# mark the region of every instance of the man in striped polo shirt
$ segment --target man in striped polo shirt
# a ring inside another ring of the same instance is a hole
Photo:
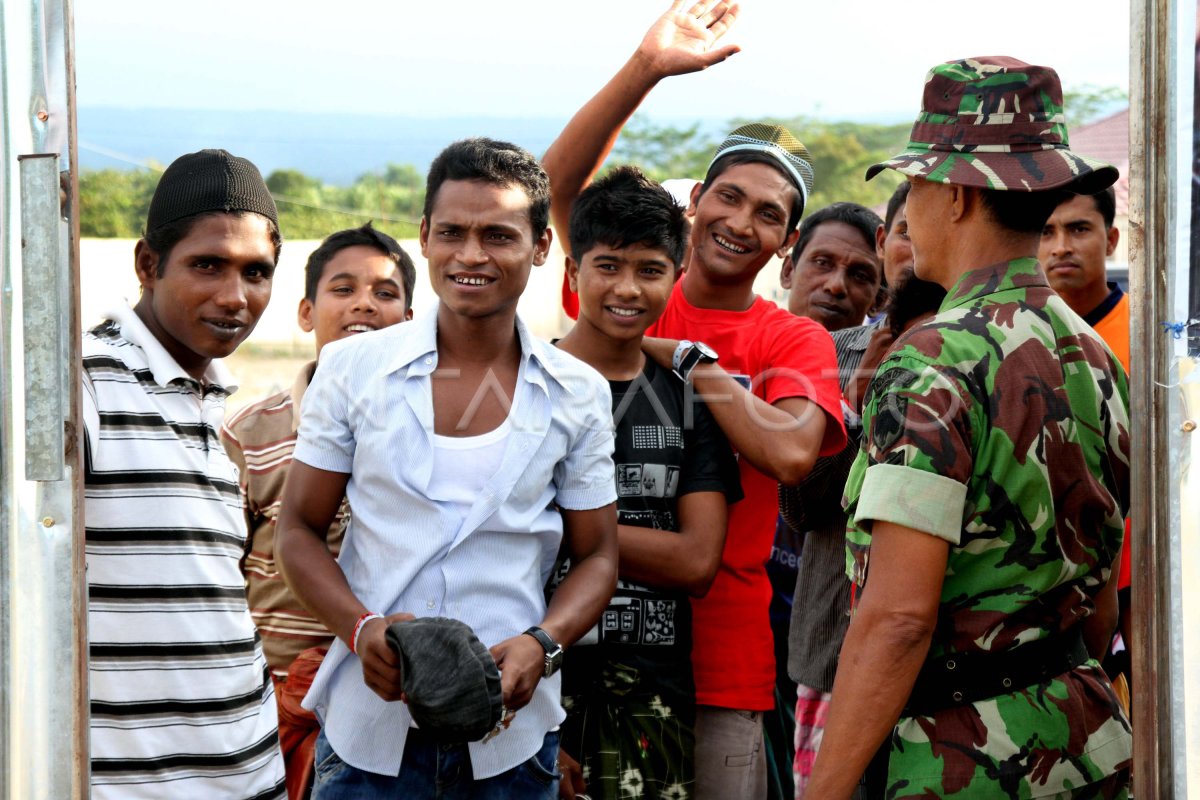
[[[258,800],[284,797],[284,769],[279,750],[274,692],[247,605],[239,564],[247,540],[236,471],[217,438],[227,397],[236,387],[218,359],[230,355],[250,333],[267,305],[281,242],[274,203],[255,165],[221,150],[206,150],[179,157],[164,173],[152,199],[144,237],[135,245],[135,268],[143,291],[136,306],[116,309],[83,340],[83,418],[86,434],[85,511],[89,604],[92,797],[97,800],[175,797],[213,797]]]

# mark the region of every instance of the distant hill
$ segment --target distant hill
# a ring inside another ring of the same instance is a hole
[[[128,168],[151,159],[165,166],[180,154],[207,147],[222,147],[252,160],[266,174],[277,168],[293,168],[332,184],[347,185],[364,172],[381,169],[387,163],[412,164],[422,171],[448,142],[469,136],[484,135],[517,143],[540,156],[567,122],[562,118],[532,117],[519,119],[475,117],[430,118],[265,111],[259,112],[81,107],[78,112],[80,165],[85,169]]]
[[[81,107],[78,111],[80,165],[85,169],[131,168],[151,160],[165,166],[181,154],[207,147],[221,147],[251,159],[265,175],[278,168],[293,168],[331,184],[347,186],[365,172],[381,170],[388,163],[411,164],[423,173],[437,153],[453,140],[480,135],[513,142],[540,156],[563,128],[567,118],[545,117],[510,118],[468,117],[434,118],[269,111],[255,112],[238,111]],[[726,119],[680,120],[655,118],[657,123],[686,127],[699,122],[701,129],[714,134],[725,131]]]

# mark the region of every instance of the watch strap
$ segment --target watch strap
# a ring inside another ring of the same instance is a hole
[[[531,636],[540,643],[547,655],[551,653],[560,647],[547,632],[537,626],[533,626],[523,632]]]
[[[533,626],[523,632],[532,637],[544,648],[544,662],[543,677],[548,678],[558,671],[562,664],[564,649],[549,634],[539,627]]]

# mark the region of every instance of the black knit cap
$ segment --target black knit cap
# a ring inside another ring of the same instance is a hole
[[[147,231],[184,218],[207,212],[255,212],[278,224],[278,212],[273,199],[258,169],[247,159],[235,156],[222,149],[206,149],[178,157],[162,174],[151,201],[147,221]]]

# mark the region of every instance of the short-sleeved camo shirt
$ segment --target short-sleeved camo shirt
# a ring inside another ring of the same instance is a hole
[[[1100,338],[1053,293],[1035,259],[1019,259],[966,273],[949,293],[935,318],[904,335],[875,375],[865,403],[863,447],[847,481],[849,569],[859,584],[866,573],[872,520],[888,521],[942,537],[952,544],[930,656],[953,652],[998,651],[1066,631],[1094,611],[1094,598],[1106,581],[1121,545],[1129,487],[1128,393],[1124,371]],[[1096,782],[1129,765],[1132,735],[1105,676],[1094,660],[1085,665],[1045,684],[928,716],[900,718],[892,737],[888,797],[1047,797]]]

